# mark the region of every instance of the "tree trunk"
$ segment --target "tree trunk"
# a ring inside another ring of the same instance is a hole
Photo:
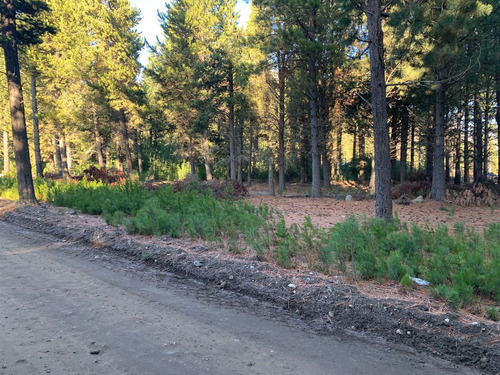
[[[127,175],[130,176],[132,172],[133,167],[132,163],[132,159],[130,150],[128,133],[127,124],[127,120],[125,112],[126,111],[122,108],[120,111],[120,115],[121,135],[123,147],[124,148],[127,167]]]
[[[234,73],[231,65],[228,76],[228,95],[229,93],[228,108],[229,112],[228,115],[229,149],[229,158],[230,180],[232,181],[236,181],[236,176],[235,153],[235,136],[234,123],[235,119],[234,104]]]
[[[469,101],[469,97],[466,91],[466,97],[464,105],[465,105],[464,120],[464,156],[463,154],[464,162],[464,184],[470,184],[470,166],[469,143],[469,120],[470,116]]]
[[[273,152],[271,144],[272,144],[271,136],[269,134],[268,139],[268,194],[271,196],[275,196],[274,179],[275,170]]]
[[[316,198],[321,196],[320,171],[320,162],[321,164],[318,140],[319,139],[318,109],[317,80],[317,71],[316,62],[313,56],[309,55],[309,94],[310,115],[311,137],[311,146],[312,168],[312,178],[311,197]]]
[[[141,133],[140,129],[137,129],[136,134],[137,154],[138,168],[139,174],[142,174],[143,172],[143,165],[142,148],[142,144]]]
[[[336,136],[336,158],[335,162],[336,166],[336,170],[335,172],[336,176],[340,177],[342,173],[341,171],[342,159],[342,142],[343,130],[341,125],[339,124],[337,129]]]
[[[252,117],[250,120],[249,137],[249,147],[248,160],[247,181],[247,186],[250,187],[251,185],[252,172],[253,152],[254,137],[253,134],[253,121]]]
[[[1,45],[4,51],[6,73],[7,77],[13,142],[16,166],[19,202],[25,204],[37,204],[34,189],[26,127],[25,113],[19,65],[18,50],[16,39],[16,10],[13,1],[4,1],[5,7],[5,13],[0,15],[1,41]]]
[[[99,123],[97,114],[97,110],[95,104],[92,104],[92,115],[93,129],[95,144],[95,149],[98,161],[99,167],[104,169],[105,165],[103,154],[102,139],[102,138],[100,134],[99,127]]]
[[[57,132],[54,136],[55,162],[57,169],[57,175],[61,177],[63,176],[63,171],[62,160],[60,142],[60,138],[58,133]]]
[[[459,107],[457,111],[456,122],[456,133],[457,131],[455,146],[455,169],[454,184],[458,186],[461,182],[461,131],[462,113],[462,109]]]
[[[237,161],[237,181],[240,183],[244,182],[243,181],[243,170],[242,166],[243,160],[243,121],[240,119],[238,119],[237,124],[238,124],[237,129],[237,156],[238,154]]]
[[[415,169],[415,123],[413,120],[411,123],[411,127],[410,146],[410,170],[412,173]]]
[[[6,175],[10,172],[10,164],[9,145],[8,133],[7,131],[3,131],[3,174]]]
[[[482,174],[483,163],[482,159],[483,153],[483,137],[482,118],[480,105],[479,100],[479,94],[476,92],[474,96],[474,157],[473,164],[474,168],[473,172],[474,178],[474,182],[478,182],[482,181],[483,173]]]
[[[407,181],[407,160],[408,138],[409,116],[408,110],[408,106],[405,102],[402,107],[401,118],[401,139],[400,162],[400,183]]]
[[[203,134],[203,143],[204,161],[205,165],[206,177],[207,181],[211,181],[213,178],[212,174],[212,170],[210,156],[209,130],[207,129],[206,128]]]
[[[285,83],[285,60],[284,53],[280,50],[277,55],[278,61],[278,75],[279,97],[279,109],[278,132],[278,184],[280,191],[285,191],[286,188],[285,183]]]
[[[399,131],[399,123],[400,101],[397,99],[395,105],[392,110],[391,125],[390,129],[391,131],[390,140],[391,174],[391,180],[397,180],[397,151]]]
[[[37,97],[36,92],[36,78],[34,74],[32,74],[31,79],[31,85],[32,113],[33,125],[34,147],[35,158],[36,174],[39,177],[43,177],[43,169],[40,148],[39,124],[38,117]]]
[[[490,110],[490,86],[488,81],[485,94],[484,120],[484,135],[483,158],[483,167],[482,180],[486,182],[487,180],[489,158],[488,153],[489,134],[490,130],[489,128]]]
[[[121,140],[118,138],[117,137],[115,142],[116,144],[116,163],[118,171],[123,172],[123,162],[122,158],[123,158],[122,152],[122,148],[121,144],[122,144]]]
[[[61,156],[61,173],[63,178],[65,179],[69,178],[70,174],[69,175],[68,162],[67,151],[66,140],[64,132],[61,132],[59,136],[60,158]]]
[[[444,83],[440,83],[436,91],[435,133],[433,173],[431,191],[433,200],[442,201],[446,196],[446,181],[444,161],[444,143],[445,121],[445,98],[446,88]]]
[[[374,126],[374,150],[375,154],[374,158],[375,162],[374,168],[375,174],[375,205],[376,217],[385,219],[387,221],[392,221],[392,204],[390,151],[387,118],[387,108],[384,55],[384,45],[381,18],[381,7],[380,0],[368,0],[366,9],[364,9],[368,20],[370,64],[372,97],[372,106]]]

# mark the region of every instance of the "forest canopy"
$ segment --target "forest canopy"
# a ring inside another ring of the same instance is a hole
[[[500,120],[500,4],[493,0],[452,0],[444,1],[396,0],[255,0],[251,2],[251,15],[246,28],[239,24],[235,0],[173,0],[157,13],[164,34],[150,47],[136,29],[142,13],[127,0],[47,0],[43,1],[1,0],[0,11],[4,13],[6,4],[43,4],[45,11],[29,15],[37,24],[19,17],[17,25],[42,25],[52,32],[32,32],[38,43],[18,43],[30,152],[36,174],[66,177],[80,175],[92,165],[147,179],[181,179],[191,174],[205,180],[224,179],[250,183],[252,179],[268,180],[270,193],[286,190],[289,181],[311,182],[311,196],[321,196],[321,189],[342,178],[369,184],[375,149],[387,137],[387,182],[420,178],[432,180],[432,196],[440,200],[447,183],[464,184],[498,179]],[[0,80],[0,128],[3,132],[2,172],[8,175],[13,159],[7,80]],[[382,70],[385,104],[374,101],[373,90],[374,63]],[[382,137],[377,138],[374,115],[381,105],[386,113],[379,127]],[[140,66],[139,55],[143,47],[152,49],[147,66]],[[380,29],[373,37],[368,15],[378,14]]]

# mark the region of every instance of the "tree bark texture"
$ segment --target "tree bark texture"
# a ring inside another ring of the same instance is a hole
[[[381,5],[380,0],[368,0],[365,9],[368,21],[371,82],[372,96],[372,105],[374,128],[374,149],[375,155],[374,159],[375,183],[375,209],[376,217],[391,221],[392,217],[391,167],[390,160],[390,151],[387,118],[387,108],[384,53],[384,44],[381,17]]]
[[[207,181],[211,181],[213,179],[211,162],[210,155],[210,147],[209,134],[209,130],[207,129],[206,128],[203,134],[203,145],[204,161],[205,165],[206,177]]]
[[[498,134],[497,137],[498,143],[497,152],[498,162],[497,181],[500,186],[500,73],[497,73],[496,76],[496,88],[497,86],[496,95],[497,106],[496,115],[497,130]]]
[[[16,10],[13,1],[3,2],[6,3],[6,13],[0,15],[0,26],[3,40],[1,45],[4,51],[6,73],[7,77],[13,142],[16,167],[19,198],[19,202],[25,204],[37,204],[34,190],[26,126],[24,103],[21,82],[18,53],[16,38]]]
[[[461,182],[461,153],[462,155],[461,148],[461,131],[462,113],[462,109],[463,108],[459,107],[457,112],[456,121],[456,131],[457,133],[455,141],[455,169],[454,184],[459,185]]]
[[[478,182],[482,181],[483,173],[483,133],[483,127],[481,109],[479,99],[479,94],[475,92],[474,99],[474,155],[473,170],[474,182]]]
[[[278,186],[281,191],[285,191],[286,188],[285,183],[285,83],[285,59],[283,51],[279,51],[277,55],[278,67],[278,75],[279,97],[279,109],[278,132]]]
[[[36,175],[39,177],[43,177],[43,169],[41,156],[40,145],[40,135],[39,130],[38,111],[37,100],[36,81],[36,77],[33,73],[31,76],[31,88],[32,110],[33,127],[34,145],[35,162],[36,170]]]
[[[234,74],[232,65],[229,70],[228,79],[228,92],[229,96],[228,107],[228,129],[229,135],[229,157],[230,181],[236,181],[236,175],[235,152],[235,128],[234,124],[235,120],[234,101]]]
[[[321,158],[320,160],[319,139],[318,105],[317,82],[317,70],[316,63],[314,56],[310,55],[308,59],[309,71],[309,94],[310,116],[311,138],[312,177],[311,197],[316,198],[321,196],[320,170]]]
[[[434,152],[431,194],[433,199],[437,201],[442,201],[446,195],[446,181],[444,161],[444,143],[445,121],[445,98],[446,88],[444,83],[440,83],[436,91],[435,128],[435,135]]]
[[[57,132],[54,136],[54,145],[55,155],[54,153],[55,158],[55,162],[58,176],[62,176],[63,174],[62,160],[61,153],[60,142],[60,138],[58,133]]]
[[[469,143],[469,121],[470,117],[469,100],[467,92],[464,106],[464,152],[463,156],[464,160],[464,183],[466,184],[470,183],[470,166]]]
[[[408,107],[406,103],[404,103],[401,109],[401,139],[400,162],[400,182],[402,183],[407,180],[407,156],[408,142],[408,138],[409,118]]]
[[[59,137],[60,154],[61,160],[61,170],[62,176],[64,179],[69,178],[70,174],[69,172],[67,147],[65,133],[61,130]]]

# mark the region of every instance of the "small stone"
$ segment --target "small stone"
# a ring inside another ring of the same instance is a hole
[[[450,319],[449,318],[445,318],[444,321],[445,324],[449,324],[450,323]]]
[[[100,350],[96,349],[98,350],[91,350],[90,353],[92,355],[98,355],[100,352]]]
[[[197,267],[201,267],[202,265],[202,263],[200,261],[196,260],[192,263]]]
[[[407,331],[407,335],[410,336],[411,336],[411,331]]]
[[[424,198],[421,196],[419,196],[412,201],[415,203],[422,203],[424,202]]]
[[[292,289],[295,289],[296,287],[296,285],[292,283],[288,284],[288,287]]]
[[[402,335],[403,335],[403,331],[401,329],[397,329],[396,332],[397,334]]]
[[[345,199],[345,201],[353,201],[353,197],[351,195],[347,195]]]
[[[471,324],[475,326],[479,325],[479,322],[476,321]]]

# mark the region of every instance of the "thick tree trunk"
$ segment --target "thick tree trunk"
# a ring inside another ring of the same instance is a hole
[[[100,168],[104,168],[105,166],[104,158],[103,153],[102,138],[100,134],[99,127],[99,123],[97,114],[97,110],[95,104],[93,104],[92,107],[92,115],[93,129],[95,144],[95,149],[98,161],[98,163]]]
[[[277,55],[278,61],[278,75],[279,97],[279,109],[278,132],[278,186],[281,192],[286,190],[285,182],[285,82],[285,60],[284,53],[280,50]]]
[[[375,174],[375,205],[376,217],[391,221],[392,217],[391,169],[389,139],[387,119],[387,108],[384,53],[384,44],[381,17],[381,5],[380,0],[368,0],[366,9],[364,9],[368,20],[370,63],[372,98],[372,106],[374,126],[374,148],[375,154],[374,158],[375,162],[374,168]]]
[[[440,83],[436,91],[436,101],[435,124],[435,135],[433,172],[431,192],[432,194],[432,198],[437,201],[442,201],[446,196],[446,181],[444,161],[444,143],[445,121],[445,98],[446,88],[444,83]]]
[[[125,153],[126,162],[127,166],[127,175],[130,176],[132,172],[133,167],[131,153],[129,143],[128,131],[127,126],[127,120],[125,112],[126,111],[122,108],[120,111],[120,119],[121,131],[122,143]]]
[[[479,100],[479,94],[476,92],[474,96],[474,159],[473,164],[474,168],[473,173],[474,178],[474,182],[478,182],[482,181],[483,173],[483,138],[482,117],[480,105]]]
[[[400,183],[404,183],[407,179],[407,160],[408,138],[409,116],[408,110],[408,106],[405,102],[402,107],[401,116],[401,139],[400,162]]]
[[[37,101],[36,86],[36,78],[33,73],[31,76],[31,89],[32,111],[33,126],[34,146],[34,151],[36,171],[36,175],[39,177],[43,177],[43,169],[40,148],[40,139],[39,130],[38,111]]]
[[[3,131],[3,174],[6,175],[10,172],[10,162],[9,147],[9,143],[8,132],[7,131]]]
[[[469,141],[469,121],[470,117],[469,100],[467,92],[466,93],[466,97],[464,105],[465,106],[464,117],[464,156],[463,154],[464,162],[464,183],[469,185],[470,181],[470,164]]]
[[[137,128],[136,135],[137,154],[138,168],[139,174],[142,174],[143,172],[143,164],[142,147],[142,143],[141,130]]]
[[[25,204],[37,204],[33,183],[26,126],[25,114],[20,72],[19,65],[18,51],[16,39],[16,21],[15,23],[16,11],[13,1],[9,1],[5,3],[5,14],[0,14],[0,24],[2,41],[1,45],[4,51],[6,73],[7,77],[13,141],[15,159],[16,165],[19,202]]]
[[[313,56],[309,55],[309,94],[310,116],[311,138],[312,175],[311,197],[316,198],[321,196],[320,169],[321,159],[320,161],[319,143],[319,137],[318,108],[317,81],[317,71],[316,62]]]
[[[229,156],[229,165],[230,173],[229,173],[231,181],[236,181],[236,175],[235,152],[235,134],[234,123],[235,119],[234,104],[234,73],[231,65],[228,76],[228,92],[229,96],[228,105],[228,116]]]
[[[205,165],[206,177],[207,181],[211,181],[213,179],[210,155],[209,131],[208,129],[207,129],[206,128],[203,134],[203,145],[204,161]]]

